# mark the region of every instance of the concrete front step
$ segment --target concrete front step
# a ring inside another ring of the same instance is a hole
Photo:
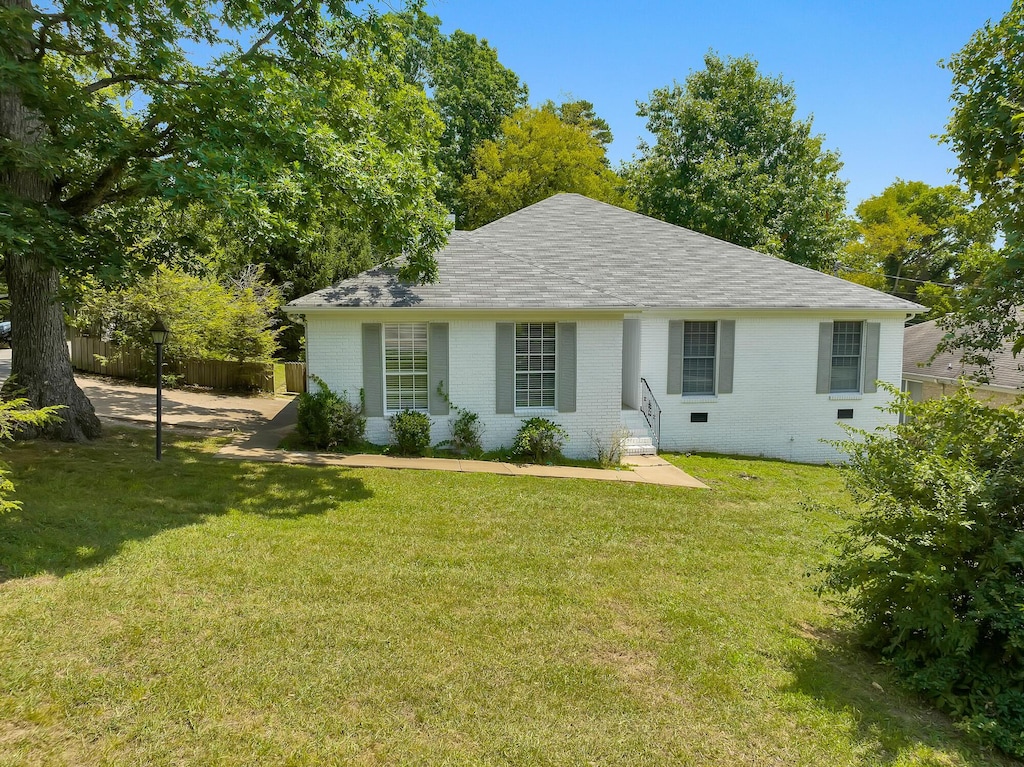
[[[621,440],[620,444],[624,446],[631,446],[652,445],[653,443],[649,436],[636,436],[626,437]]]
[[[653,443],[652,434],[643,415],[637,411],[626,410],[622,411],[622,423],[625,435],[620,444],[622,456],[626,456],[645,455],[643,456],[657,455],[657,450]]]
[[[655,455],[658,453],[652,443],[645,445],[639,445],[623,446],[621,453],[624,456],[649,455]]]

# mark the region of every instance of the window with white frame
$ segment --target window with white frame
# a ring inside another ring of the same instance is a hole
[[[556,362],[556,350],[555,323],[515,323],[515,408],[548,407],[555,408]]]
[[[715,395],[715,370],[717,323],[713,321],[686,321],[684,325],[683,340],[682,381],[682,395]]]
[[[862,338],[862,323],[858,321],[836,321],[833,325],[831,365],[831,377],[830,392],[835,393],[855,393],[860,391]]]
[[[388,412],[408,409],[427,411],[429,395],[428,378],[428,332],[426,323],[384,324],[385,390],[385,401]]]

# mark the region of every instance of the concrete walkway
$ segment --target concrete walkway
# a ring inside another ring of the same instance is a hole
[[[631,457],[629,467],[621,470],[611,470],[568,466],[517,464],[507,462],[458,459],[403,457],[369,454],[346,455],[331,453],[280,450],[266,444],[261,433],[250,435],[242,435],[217,453],[221,457],[243,460],[339,467],[404,469],[562,478],[574,478],[691,488],[708,489],[703,483],[658,456],[643,456]]]
[[[293,396],[238,396],[179,390],[163,391],[163,423],[165,427],[198,430],[212,434],[235,434],[236,438],[217,453],[221,458],[312,465],[470,472],[520,476],[575,478],[707,489],[706,485],[658,456],[638,456],[627,459],[631,469],[614,470],[436,458],[403,458],[370,454],[348,455],[276,449],[282,439],[295,430],[297,398]],[[108,377],[78,374],[76,380],[90,400],[102,421],[110,424],[152,428],[155,422],[155,388],[139,386]],[[0,382],[6,379],[10,371],[10,349],[0,349]]]

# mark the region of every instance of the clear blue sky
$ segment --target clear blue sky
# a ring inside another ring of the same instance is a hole
[[[813,114],[815,131],[826,136],[826,145],[841,152],[851,208],[863,198],[876,194],[897,177],[935,184],[949,183],[955,157],[931,136],[942,132],[950,111],[951,74],[937,63],[961,48],[987,19],[998,19],[1009,9],[1011,0],[671,0],[641,3],[462,0],[429,0],[427,11],[441,18],[444,32],[460,28],[488,40],[498,51],[499,59],[529,86],[532,105],[571,94],[594,102],[597,113],[608,121],[615,138],[609,154],[614,165],[635,155],[639,137],[646,135],[643,119],[636,116],[635,101],[646,100],[652,89],[683,81],[689,72],[702,66],[703,55],[710,47],[723,56],[753,55],[764,74],[780,75],[795,86],[799,116]]]

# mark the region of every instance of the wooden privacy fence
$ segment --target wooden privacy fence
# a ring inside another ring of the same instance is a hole
[[[285,374],[286,391],[300,393],[306,391],[306,364],[303,362],[284,362]]]
[[[305,363],[287,363],[283,365],[258,362],[241,363],[221,360],[188,360],[167,362],[167,373],[180,377],[183,384],[207,387],[220,390],[239,390],[273,392],[283,390],[294,392],[305,392]],[[139,350],[121,348],[97,338],[81,336],[76,333],[70,340],[72,365],[76,370],[136,380],[153,374],[152,363],[144,361]],[[283,369],[283,375],[275,375]]]

